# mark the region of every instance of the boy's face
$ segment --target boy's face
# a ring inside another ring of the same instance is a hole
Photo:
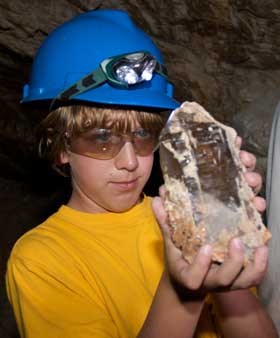
[[[71,168],[71,173],[73,189],[72,195],[68,204],[72,208],[85,212],[93,213],[114,212],[122,212],[129,209],[139,202],[142,191],[151,173],[153,162],[153,153],[143,156],[139,156],[135,151],[132,143],[128,141],[124,144],[119,152],[113,158],[104,160],[93,158],[68,151],[62,155],[62,163],[69,163]]]

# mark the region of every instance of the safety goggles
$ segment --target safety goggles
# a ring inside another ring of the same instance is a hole
[[[70,151],[77,154],[82,155],[96,159],[107,160],[114,158],[120,151],[126,142],[130,142],[133,146],[135,153],[140,156],[147,156],[153,153],[158,142],[158,136],[159,134],[143,128],[139,128],[130,133],[123,134],[114,132],[110,129],[96,128],[85,133],[81,136],[66,144]]]
[[[129,87],[146,81],[150,81],[155,73],[167,78],[167,72],[165,66],[160,63],[147,51],[140,51],[132,53],[119,55],[106,59],[101,62],[99,67],[57,95],[52,102],[51,107],[56,100],[68,100],[78,95],[101,85],[106,82],[115,87],[128,89]]]

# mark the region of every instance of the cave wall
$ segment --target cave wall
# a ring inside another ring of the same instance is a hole
[[[48,33],[64,21],[89,9],[102,8],[118,8],[127,10],[137,24],[150,34],[163,53],[171,79],[175,86],[175,96],[179,101],[194,100],[200,103],[218,119],[235,127],[244,140],[244,147],[255,153],[258,159],[258,171],[265,175],[266,162],[269,134],[273,111],[279,99],[280,71],[280,15],[280,2],[276,0],[261,1],[255,0],[168,0],[107,0],[103,1],[91,0],[0,0],[0,195],[0,248],[1,286],[3,286],[3,276],[6,258],[13,243],[21,234],[38,223],[57,207],[66,195],[65,182],[48,171],[44,171],[33,154],[31,133],[36,123],[36,117],[19,105],[22,85],[28,80],[28,74],[34,53]],[[2,329],[8,337],[9,330],[1,321]]]
[[[165,58],[171,79],[175,86],[175,95],[178,100],[194,100],[202,104],[218,118],[236,127],[241,135],[245,139],[246,147],[258,155],[260,162],[260,170],[264,170],[268,139],[272,112],[278,100],[280,61],[280,38],[278,33],[280,22],[279,14],[280,8],[280,1],[272,0],[262,2],[255,0],[214,0],[207,1],[197,0],[145,1],[133,0],[119,1],[109,0],[105,1],[51,0],[47,1],[33,0],[0,0],[0,56],[1,82],[0,86],[1,120],[13,120],[13,128],[28,128],[30,123],[19,105],[22,84],[26,82],[34,53],[48,33],[62,22],[88,9],[101,8],[119,8],[127,10],[139,26],[149,33],[161,49]],[[12,165],[18,166],[18,162]]]

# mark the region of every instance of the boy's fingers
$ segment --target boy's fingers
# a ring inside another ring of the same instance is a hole
[[[254,194],[258,194],[261,189],[262,185],[262,179],[261,175],[255,172],[245,172],[244,175],[245,179],[248,184],[253,190]]]
[[[181,251],[175,247],[174,243],[172,241],[170,232],[170,228],[167,222],[167,214],[165,210],[164,209],[162,201],[160,197],[154,197],[152,201],[152,208],[158,223],[163,236],[166,253],[168,257],[173,255],[173,256],[177,258],[179,253],[180,257],[181,255]]]
[[[181,281],[180,276],[180,271],[188,267],[188,263],[182,258],[182,253],[174,244],[171,237],[169,224],[168,226],[167,221],[167,216],[165,211],[163,207],[162,201],[160,197],[154,197],[152,203],[152,207],[162,233],[164,242],[165,250],[165,254],[166,264],[168,267],[169,272],[177,281]]]
[[[212,248],[208,245],[201,248],[198,254],[195,259],[194,263],[190,265],[183,259],[181,250],[176,248],[171,238],[169,226],[167,222],[167,215],[164,209],[161,197],[154,197],[152,203],[152,208],[161,230],[164,238],[165,251],[166,257],[166,262],[169,267],[170,272],[173,278],[190,290],[199,288],[203,281],[209,269],[211,262],[211,256]]]
[[[244,262],[244,249],[242,243],[237,237],[230,242],[229,247],[229,253],[223,264],[219,268],[215,270],[210,270],[208,279],[207,284],[212,288],[226,288],[231,286],[231,285],[239,274],[242,269]]]
[[[264,198],[257,196],[254,199],[254,203],[258,212],[263,213],[265,211],[266,207],[266,200]]]
[[[248,288],[253,286],[257,286],[261,282],[265,275],[267,269],[268,259],[268,249],[265,245],[256,249],[254,257],[254,261],[249,263],[248,264],[237,279],[236,280],[233,286],[233,288]]]
[[[168,217],[166,212],[164,208],[163,202],[161,197],[154,197],[152,201],[152,208],[158,223],[164,239],[164,242],[167,255],[168,256],[173,253],[174,256],[176,252],[176,256],[177,258],[179,252],[181,256],[181,251],[175,247],[175,246],[171,238],[170,230],[170,226],[168,224]]]
[[[201,247],[192,264],[188,265],[188,269],[184,269],[180,271],[180,276],[178,277],[182,282],[187,289],[192,290],[196,290],[200,288],[203,283],[206,276],[209,270],[211,265],[212,247],[209,245],[205,245]]]
[[[164,208],[162,200],[160,197],[154,197],[152,201],[152,208],[158,223],[159,223],[160,227],[164,234],[170,237],[169,228],[167,224],[167,214]]]
[[[159,194],[161,198],[163,198],[166,192],[166,189],[164,185],[161,185],[159,189]]]
[[[248,171],[253,171],[255,169],[256,163],[256,158],[253,154],[243,150],[241,150],[239,154],[240,158],[241,161]]]

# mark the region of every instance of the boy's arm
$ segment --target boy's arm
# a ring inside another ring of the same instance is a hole
[[[170,237],[169,230],[165,223],[166,219],[166,214],[159,198],[155,198],[153,202],[153,208],[158,221],[164,236],[164,240],[166,257],[166,267],[154,297],[152,305],[140,332],[136,338],[150,338],[154,337],[161,338],[193,338],[204,303],[204,299],[207,292],[200,292],[199,288],[203,281],[211,263],[211,249],[209,246],[200,250],[192,265],[186,269],[187,262],[182,257],[180,250],[175,247]]]
[[[272,322],[259,300],[250,290],[246,289],[247,290],[240,290],[215,293],[214,298],[217,312],[218,310],[221,328],[226,338],[266,338],[279,337]]]
[[[246,318],[242,318],[242,322],[234,322],[237,316],[241,316],[240,309],[235,306],[238,302],[232,290],[243,290],[260,283],[266,273],[268,252],[267,247],[259,247],[255,253],[254,262],[244,267],[244,250],[241,242],[236,239],[232,240],[229,246],[229,254],[223,264],[219,265],[211,264],[212,247],[206,245],[200,249],[192,264],[188,264],[183,258],[180,250],[175,247],[170,236],[167,216],[160,198],[156,197],[153,201],[153,208],[164,237],[165,251],[166,277],[161,282],[150,311],[143,326],[138,338],[157,336],[163,338],[172,336],[185,338],[193,336],[202,308],[202,298],[208,292],[220,290],[227,290],[224,296],[218,295],[217,298],[222,316],[226,320],[224,328],[225,332],[230,331],[235,324],[245,330],[245,321],[247,326],[254,325],[254,321],[259,321],[259,325],[262,325],[262,337],[276,338],[278,337],[271,320],[264,312],[260,304],[255,302],[255,298],[242,299],[249,302],[243,307],[251,314]],[[255,337],[252,330],[252,336],[247,335],[236,328],[234,334],[225,337],[244,338]],[[184,298],[181,297],[183,289]],[[236,313],[230,312],[235,309]],[[241,334],[236,336],[236,332]]]
[[[172,284],[168,275],[168,273],[164,272],[152,304],[151,308],[142,328],[137,338],[148,338],[152,337],[165,338],[192,338],[194,334],[203,306],[203,297],[195,299],[183,299],[176,290]]]
[[[214,297],[216,308],[219,314],[220,323],[226,337],[232,337],[236,338],[241,337],[255,337],[278,337],[276,329],[267,313],[264,309],[263,305],[257,297],[248,289],[216,293]],[[253,172],[256,164],[256,157],[252,154],[241,150],[240,155],[241,160],[247,169],[245,176],[247,182],[255,192],[256,194],[261,190],[262,182],[262,178],[257,174]],[[266,201],[256,196],[255,200],[255,204],[259,212],[264,212],[266,207]],[[239,137],[237,141],[237,146],[241,147],[242,140]],[[275,259],[274,257],[270,257],[270,259]],[[259,284],[260,280],[259,281],[254,284]]]
[[[19,331],[21,338],[45,338],[56,337],[79,338],[110,338],[119,336],[116,326],[108,312],[99,300],[98,288],[92,285],[92,289],[82,285],[77,277],[77,273],[71,268],[71,264],[67,265],[63,259],[60,263],[52,259],[51,249],[44,252],[38,250],[38,256],[41,257],[42,263],[25,257],[18,257],[14,254],[10,257],[7,268],[6,281],[8,296],[13,308]],[[56,254],[56,250],[52,251]],[[94,290],[97,292],[90,292]]]
[[[193,337],[203,305],[203,296],[209,291],[222,290],[229,290],[216,296],[222,320],[224,322],[223,329],[227,338],[248,338],[252,337],[257,338],[276,338],[277,334],[271,320],[265,313],[257,299],[249,291],[243,290],[259,283],[264,276],[267,266],[267,247],[257,248],[254,262],[243,269],[244,259],[244,251],[240,241],[235,240],[230,243],[228,256],[224,263],[219,266],[211,265],[211,247],[206,246],[201,249],[191,265],[184,260],[179,249],[175,248],[170,236],[167,217],[160,199],[156,197],[153,202],[153,209],[163,234],[165,246],[166,264],[166,270],[160,283],[152,305],[138,338],[151,337],[165,338],[169,337],[180,338]],[[258,190],[261,185],[259,178],[248,174],[247,180],[251,180],[249,184]],[[254,164],[249,154],[243,153],[245,165],[253,170]],[[261,200],[255,200],[259,211],[265,208]],[[230,290],[241,290],[239,291],[229,291]],[[161,189],[161,194],[165,193]],[[239,300],[236,295],[240,295]],[[184,294],[182,298],[182,289]]]

